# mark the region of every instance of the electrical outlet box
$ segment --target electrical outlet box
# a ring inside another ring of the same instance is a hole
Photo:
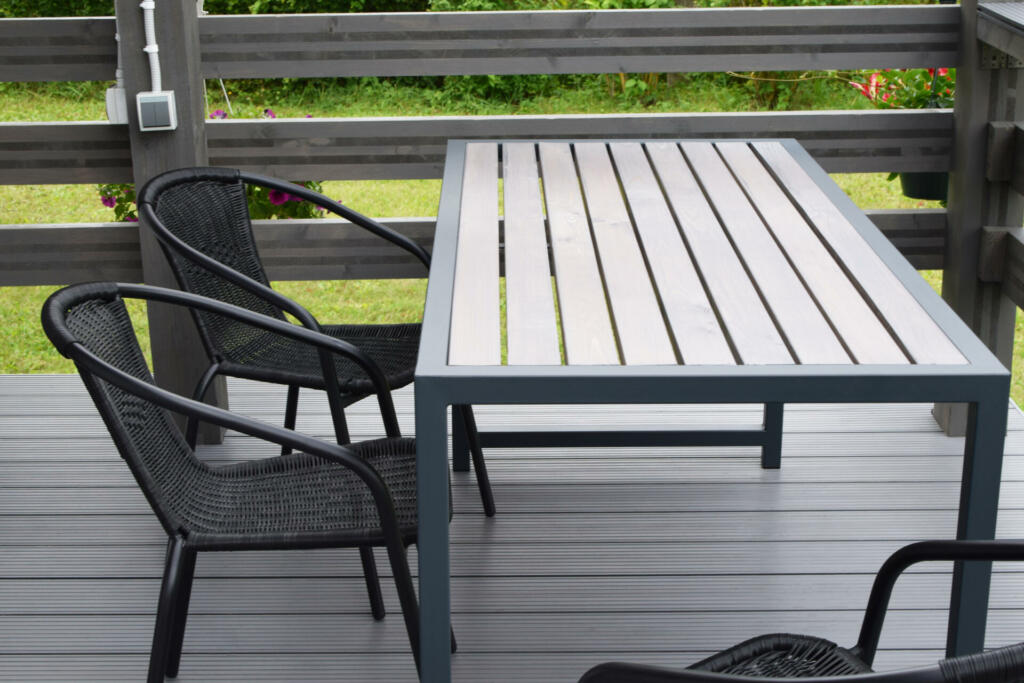
[[[138,92],[137,97],[137,107],[140,126],[142,132],[174,130],[177,126],[176,109],[173,91],[152,91],[150,92]]]

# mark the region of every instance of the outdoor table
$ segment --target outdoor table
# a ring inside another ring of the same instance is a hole
[[[985,539],[994,537],[1010,374],[799,144],[792,140],[586,141],[451,141],[448,146],[415,382],[419,491],[419,562],[423,681],[450,681],[447,407],[460,404],[762,403],[767,406],[765,428],[754,433],[702,432],[687,442],[684,433],[636,434],[643,443],[761,443],[765,467],[778,466],[782,404],[793,402],[961,402],[969,404],[957,539]],[[951,655],[981,650],[984,638],[990,567],[982,562],[954,568],[948,649]],[[559,431],[546,435],[551,443],[595,444],[624,435]],[[506,349],[503,355],[500,277],[506,282]],[[513,435],[487,440],[483,444],[515,443]],[[543,443],[546,436],[533,434],[518,443]]]

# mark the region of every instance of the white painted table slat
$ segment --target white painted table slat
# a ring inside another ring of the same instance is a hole
[[[829,247],[865,293],[867,302],[878,311],[915,362],[931,364],[964,364],[966,360],[935,322],[899,281],[878,255],[861,237],[851,223],[780,143],[773,141],[757,141],[751,145],[810,221],[820,237]]]
[[[673,217],[641,144],[633,142],[610,143],[611,150],[627,201],[667,318],[684,364],[735,364],[735,360]]]
[[[567,363],[575,365],[602,364],[619,364],[619,356],[606,302],[606,298],[571,148],[568,143],[540,143],[539,149],[560,313]]]
[[[455,293],[453,298],[449,358],[451,365],[495,365],[501,362],[499,273],[498,161],[497,147],[492,144],[477,144],[468,146],[466,157],[467,170],[463,178],[458,247],[455,274]]]
[[[535,145],[528,143],[511,143],[503,146],[504,228],[507,326],[507,357],[509,365],[560,365],[561,360],[544,215]]]

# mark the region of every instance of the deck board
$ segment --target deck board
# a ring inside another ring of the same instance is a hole
[[[963,440],[942,436],[924,404],[787,406],[781,470],[762,471],[754,448],[490,449],[487,455],[499,511],[493,520],[483,517],[471,474],[453,474],[453,615],[460,648],[452,663],[456,682],[572,682],[593,663],[613,659],[682,666],[761,631],[796,630],[852,642],[872,575],[884,556],[907,541],[953,534]],[[163,557],[162,533],[109,441],[76,377],[6,376],[0,379],[0,681],[135,681],[144,672]],[[353,550],[207,554],[200,557],[180,681],[414,681],[394,588],[382,583],[390,617],[377,624],[368,615],[358,556]],[[609,428],[755,426],[762,416],[759,405],[477,408],[482,429],[594,424]],[[877,664],[884,669],[928,663],[942,656],[949,570],[939,565],[917,568],[897,585]],[[1011,404],[998,535],[1024,537],[1024,416]],[[1019,639],[1024,629],[1024,566],[996,565],[987,643],[994,647]],[[280,388],[231,381],[232,408],[276,423],[284,404]],[[204,448],[202,456],[217,465],[274,452],[231,434],[223,445]],[[331,433],[325,402],[303,398],[299,428],[321,436]],[[367,439],[383,431],[373,405],[357,404],[349,410],[352,434]],[[412,432],[412,394],[402,389],[395,399],[404,430]]]

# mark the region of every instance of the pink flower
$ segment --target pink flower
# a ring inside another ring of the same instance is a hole
[[[225,111],[221,109],[217,109],[209,114],[209,118],[214,119],[225,119],[229,116]]]
[[[115,207],[116,203],[116,198],[111,195],[105,195],[101,197],[101,201],[104,206],[111,208]]]
[[[268,194],[268,198],[271,203],[275,205],[284,205],[288,200],[290,195],[289,194],[276,189],[271,189]]]
[[[265,118],[269,118],[272,119],[276,118],[276,115],[272,109],[268,108],[266,108],[263,113]]]
[[[949,72],[949,68],[939,68],[938,71],[939,76],[947,76]]]

